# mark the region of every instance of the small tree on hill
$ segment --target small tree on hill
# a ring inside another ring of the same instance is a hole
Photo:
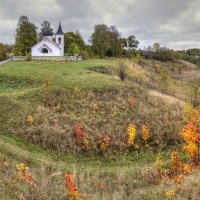
[[[64,42],[64,46],[65,52],[68,52],[69,50],[70,45],[73,43],[74,43],[78,46],[81,51],[84,50],[85,50],[85,44],[83,39],[79,32],[68,32],[64,34],[64,38],[65,38]]]

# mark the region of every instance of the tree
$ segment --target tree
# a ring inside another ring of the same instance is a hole
[[[15,47],[14,52],[15,50],[15,54],[22,55],[26,55],[26,54],[31,52],[31,47],[36,44],[37,40],[36,26],[34,24],[30,23],[27,16],[21,16],[18,23],[16,31],[15,43]]]
[[[100,25],[95,25],[94,28],[94,32],[91,37],[92,46],[94,50],[94,52],[100,56],[100,58],[102,58],[106,55],[106,51],[107,52],[109,48],[109,44],[108,40],[109,36],[108,31],[108,26],[104,24],[98,24]]]
[[[167,48],[163,47],[162,47],[155,52],[154,53],[154,59],[161,61],[166,61],[173,60],[173,51]]]
[[[156,52],[157,51],[161,48],[159,43],[154,43],[153,46],[153,51]]]
[[[129,50],[136,49],[138,47],[139,43],[139,42],[134,35],[130,35],[127,39],[127,46]]]
[[[127,38],[121,38],[122,45],[123,49],[129,47],[127,46],[128,42],[127,44]]]
[[[115,26],[112,26],[108,28],[108,38],[109,48],[107,53],[109,57],[110,56],[116,57],[121,55],[123,50],[123,40],[122,42],[120,35],[121,37],[121,35],[118,30]],[[109,51],[109,55],[108,53]]]
[[[0,43],[0,51],[5,51],[6,49],[4,44],[2,43]]]
[[[46,32],[51,33],[53,36],[54,32],[53,34],[53,28],[51,28],[51,26],[49,22],[48,21],[44,21],[41,25],[41,30],[38,36],[38,40],[41,41],[43,37],[43,34]]]
[[[80,49],[78,45],[77,44],[73,42],[73,43],[70,44],[68,51],[69,54],[73,56],[80,53]]]
[[[64,34],[65,41],[64,42],[64,46],[65,52],[68,52],[69,48],[72,43],[74,43],[78,46],[80,50],[85,50],[85,44],[83,39],[79,32],[68,32]]]
[[[5,60],[7,58],[5,45],[1,43],[0,44],[0,61]]]

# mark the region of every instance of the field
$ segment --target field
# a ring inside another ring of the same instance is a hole
[[[162,154],[166,166],[170,165],[170,157],[171,153],[181,148],[183,142],[179,134],[187,120],[184,115],[186,103],[198,103],[198,94],[194,92],[196,87],[200,86],[199,78],[200,72],[197,67],[183,61],[161,62],[146,60],[133,60],[129,61],[114,59],[108,60],[90,60],[72,63],[56,62],[13,62],[0,66],[0,195],[0,199],[68,199],[64,181],[64,173],[73,174],[83,199],[171,199],[198,199],[200,190],[198,183],[199,170],[188,175],[178,187],[171,183],[169,184],[164,183],[159,172],[155,170],[155,161],[158,156],[158,152]],[[31,184],[24,183],[19,177],[20,170],[15,168],[18,163],[23,163],[28,166],[35,183]],[[119,64],[124,62],[127,67],[127,78],[124,82],[119,79]],[[127,128],[134,124],[137,134],[132,145]],[[148,126],[150,136],[147,142],[143,140],[143,126]],[[187,159],[186,153],[182,152],[183,160]],[[175,189],[177,194],[172,194]]]

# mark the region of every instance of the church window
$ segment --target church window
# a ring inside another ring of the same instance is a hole
[[[46,48],[44,48],[40,51],[44,54],[48,54],[48,49]]]
[[[58,43],[61,44],[61,38],[58,38]]]

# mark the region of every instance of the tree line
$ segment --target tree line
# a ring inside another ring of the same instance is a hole
[[[104,24],[94,25],[94,31],[91,36],[90,41],[91,45],[86,45],[81,35],[78,31],[76,32],[68,32],[64,33],[65,42],[64,45],[64,49],[65,55],[70,55],[79,54],[85,57],[92,56],[98,56],[102,58],[106,56],[110,57],[131,56],[136,55],[136,49],[138,46],[139,42],[133,34],[127,38],[122,38],[120,33],[116,27],[112,26],[108,27],[108,26]],[[54,34],[54,31],[49,21],[44,21],[41,25],[39,32],[37,32],[38,28],[31,22],[29,20],[27,16],[21,16],[18,22],[16,30],[15,38],[14,55],[25,55],[31,52],[31,47],[33,46],[43,38],[43,34],[46,32]]]
[[[65,55],[73,55],[77,54],[81,55],[85,60],[89,57],[101,58],[108,57],[125,57],[130,58],[137,57],[137,58],[141,57],[148,59],[155,59],[161,61],[166,61],[180,59],[188,61],[195,64],[200,65],[200,49],[191,49],[180,51],[175,51],[166,47],[162,47],[159,43],[154,43],[153,45],[143,49],[138,49],[139,42],[133,34],[127,37],[123,37],[119,31],[116,26],[108,26],[105,24],[99,24],[94,26],[94,29],[89,40],[90,44],[86,44],[83,39],[79,32],[68,32],[64,33],[64,51]],[[54,31],[49,21],[45,21],[42,23],[39,32],[34,23],[30,22],[27,16],[21,16],[18,22],[15,35],[15,45],[6,45],[0,44],[0,60],[3,60],[7,57],[5,52],[12,52],[16,55],[28,55],[31,51],[31,47],[43,39],[43,35],[46,31],[54,35]]]

